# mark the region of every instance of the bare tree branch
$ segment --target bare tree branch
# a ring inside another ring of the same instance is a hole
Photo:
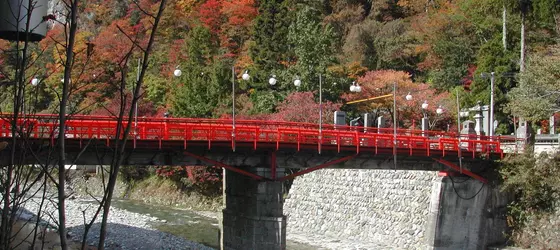
[[[126,33],[118,24],[117,27],[122,34],[126,36],[125,37],[131,41],[133,45],[140,49],[144,54],[145,52],[145,50],[137,43],[137,39],[132,39],[132,37],[131,37],[127,34]],[[128,62],[128,59],[127,60]]]
[[[136,5],[141,12],[150,17],[154,19],[156,19],[156,16],[155,16],[148,12],[143,9],[139,4],[137,0],[133,0],[132,3]]]

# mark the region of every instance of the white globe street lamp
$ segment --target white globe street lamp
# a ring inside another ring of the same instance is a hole
[[[269,80],[269,84],[272,86],[274,86],[277,82],[277,81],[275,77],[277,76],[273,75],[272,76]]]
[[[182,71],[177,67],[174,71],[174,73],[173,71],[174,76],[179,77],[182,75]]]
[[[441,105],[436,109],[436,114],[440,115],[444,113],[444,110]]]
[[[299,78],[296,78],[296,80],[294,80],[294,86],[299,87],[300,87],[302,82],[301,81]]]
[[[243,73],[242,78],[243,80],[248,81],[250,79],[250,75],[248,74],[248,70],[247,70]]]
[[[353,92],[361,92],[361,88],[358,83],[354,81],[350,87],[350,91]]]
[[[39,83],[39,79],[35,78],[34,77],[31,81],[32,86],[37,86]]]
[[[413,97],[410,92],[405,96],[407,97],[405,97],[407,101],[411,101],[413,98]]]
[[[421,108],[424,110],[428,109],[429,105],[427,101],[424,101],[424,103],[422,103]]]

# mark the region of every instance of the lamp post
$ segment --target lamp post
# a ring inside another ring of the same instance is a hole
[[[427,110],[429,106],[429,105],[426,99],[421,105],[421,107],[423,115],[421,122],[421,127],[423,135],[424,137],[424,132],[428,130],[429,128],[429,120],[427,116]]]
[[[434,126],[437,121],[437,120],[438,119],[434,120],[433,124],[430,124],[429,119],[427,113],[428,107],[429,109],[429,104],[427,100],[426,100],[420,105],[423,115],[423,116],[421,120],[421,124],[422,136],[426,136],[426,132],[430,127]],[[437,116],[442,115],[445,111],[445,110],[442,105],[440,105],[435,109]],[[408,102],[413,100],[413,96],[409,93],[408,93],[405,98]]]
[[[34,77],[31,81],[32,82],[30,82],[33,87],[37,87],[39,85],[40,81],[38,78]],[[22,110],[24,117],[25,115],[25,92],[24,90],[23,95]],[[31,107],[28,107],[30,110],[31,113]],[[37,99],[37,96],[36,97]]]
[[[235,130],[235,66],[232,66],[232,148],[235,153],[235,139],[236,135]],[[246,69],[242,76],[242,79],[246,81],[250,80],[250,75],[249,75],[247,70]],[[276,83],[275,79],[274,81],[274,85]],[[269,82],[270,84],[270,79]]]
[[[460,170],[461,175],[463,172],[462,158],[461,151],[462,142],[461,141],[461,125],[460,121],[461,117],[460,105],[459,96],[459,91],[457,88],[456,92],[456,96],[457,114],[457,129],[458,149],[458,155]]]
[[[319,115],[319,142],[318,153],[321,154],[322,136],[322,115],[323,111],[322,102],[322,76],[323,75],[319,74]]]
[[[396,153],[397,147],[397,117],[396,98],[397,84],[395,81],[393,84],[393,114],[393,121],[394,137],[393,149],[394,163],[394,167],[396,171],[397,165],[397,151]]]
[[[136,139],[138,133],[137,129],[138,119],[138,102],[137,100],[135,104],[134,117],[134,135]],[[134,92],[135,94],[135,87],[138,83],[140,79],[141,63],[141,58],[139,58],[138,61],[136,79],[136,83],[133,87],[133,94]],[[178,76],[182,75],[180,69],[176,68],[176,70],[174,70],[179,72]],[[174,75],[177,76],[177,75],[174,71]],[[134,93],[133,95],[133,99],[134,97]]]
[[[489,109],[490,109],[489,113],[488,136],[489,136],[491,140],[494,134],[494,94],[495,76],[495,72],[490,72],[490,100]],[[488,77],[488,73],[483,73],[482,72],[481,77],[485,78]]]
[[[322,140],[322,118],[323,114],[322,95],[322,74],[319,74],[319,121],[318,119],[319,130],[318,153],[321,154]],[[293,83],[295,87],[300,87],[302,83],[302,82],[297,75],[296,78]],[[274,76],[268,82],[272,85],[276,84],[276,79],[273,78],[276,76],[272,75]],[[353,87],[355,88],[356,87],[353,83]]]
[[[318,146],[318,153],[321,154],[322,146],[322,120],[323,114],[322,93],[322,74],[319,74],[319,118],[318,123],[319,127]],[[361,91],[361,87],[357,86],[358,85],[354,82],[352,86],[350,87],[352,92],[357,92]],[[295,87],[299,88],[301,86],[302,82],[297,75],[296,78],[293,83]],[[273,77],[269,80],[269,84],[274,85],[276,82],[274,74]],[[357,90],[358,87],[359,91],[355,91]]]

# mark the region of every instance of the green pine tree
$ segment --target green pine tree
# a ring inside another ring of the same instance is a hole
[[[215,109],[221,97],[227,90],[227,70],[221,62],[214,60],[217,49],[217,45],[212,40],[210,31],[204,27],[198,26],[192,30],[187,38],[187,62],[181,67],[183,72],[174,88],[175,93],[172,102],[172,115],[182,117],[212,117]]]
[[[258,9],[259,14],[254,21],[252,38],[253,42],[250,48],[250,55],[254,63],[252,76],[254,84],[264,87],[267,83],[268,76],[286,67],[281,63],[289,59],[288,51],[289,49],[288,38],[288,29],[290,22],[291,16],[287,6],[289,1],[283,0],[261,0]]]

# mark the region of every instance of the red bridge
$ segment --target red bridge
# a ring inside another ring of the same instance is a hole
[[[306,172],[340,163],[358,156],[374,159],[389,159],[395,155],[407,162],[420,160],[441,163],[448,167],[461,171],[455,162],[461,157],[467,160],[479,161],[482,157],[486,159],[499,159],[505,156],[500,143],[512,141],[511,137],[482,137],[474,135],[460,135],[453,133],[399,129],[395,131],[391,128],[384,129],[327,125],[320,127],[316,124],[257,120],[237,120],[234,127],[229,119],[164,118],[138,118],[131,126],[127,149],[132,153],[141,154],[157,152],[178,152],[209,164],[218,165],[235,171],[239,169],[230,166],[219,160],[207,158],[202,155],[211,154],[231,158],[231,154],[237,151],[247,154],[256,154],[260,151],[273,152],[282,152],[286,155],[296,156],[300,152],[314,152],[314,159],[329,156],[335,156],[335,160],[329,158]],[[113,145],[118,121],[115,117],[101,116],[74,115],[68,116],[65,134],[68,153],[81,151],[94,140],[109,148]],[[54,145],[58,136],[58,115],[28,115],[18,121],[18,133],[32,142],[41,141],[41,145],[47,144]],[[11,138],[11,115],[4,114],[0,122],[0,138]],[[129,157],[127,164],[156,165],[181,164],[181,160],[170,161],[168,153],[164,162],[150,162],[129,160],[135,157]],[[418,167],[412,166],[407,169],[434,169],[430,167]],[[468,175],[483,181],[484,179],[467,171]],[[74,161],[74,163],[89,163],[86,161]],[[299,168],[309,168],[307,163]],[[127,122],[123,122],[122,126],[127,126]]]
[[[396,134],[392,128],[383,129],[328,125],[323,125],[320,129],[318,124],[254,120],[237,120],[233,129],[232,120],[222,119],[169,118],[138,118],[137,122],[133,122],[129,139],[132,143],[131,148],[141,148],[160,149],[181,146],[185,149],[192,145],[207,145],[208,149],[215,147],[228,147],[234,150],[238,147],[249,147],[255,150],[262,147],[275,149],[294,148],[298,151],[303,148],[321,151],[351,151],[357,153],[364,151],[374,154],[402,154],[412,156],[444,157],[449,154],[457,156],[459,147],[463,156],[474,158],[481,155],[502,158],[504,154],[500,142],[511,142],[511,137],[482,137],[474,135],[458,135],[454,133],[405,129],[397,129]],[[86,140],[93,139],[105,140],[108,146],[116,135],[117,121],[116,117],[75,115],[68,116],[65,135],[68,140],[78,142],[80,148]],[[19,132],[30,138],[55,140],[58,136],[58,115],[29,115],[18,121]],[[11,137],[11,123],[9,115],[2,115],[0,122],[0,137]],[[122,126],[127,126],[127,122],[122,122]]]
[[[252,120],[238,120],[233,127],[232,120],[221,119],[165,118],[139,118],[131,127],[122,162],[123,165],[204,165],[219,166],[228,170],[224,172],[224,192],[225,206],[223,213],[221,238],[223,249],[285,249],[287,220],[283,213],[284,181],[315,170],[328,168],[423,170],[434,171],[451,169],[486,183],[484,172],[489,169],[492,160],[504,157],[501,143],[513,141],[506,137],[483,137],[472,135],[403,129],[383,129],[327,125],[320,127],[316,124]],[[0,166],[10,164],[11,159],[18,164],[38,164],[48,166],[57,164],[56,147],[59,126],[57,115],[28,115],[18,121],[15,145],[11,145],[13,141],[11,114],[0,115],[0,142],[4,147],[0,152]],[[73,115],[68,117],[65,135],[67,164],[88,165],[110,165],[114,157],[118,120],[113,117]],[[15,160],[5,147],[11,147],[19,150]],[[300,170],[289,174],[288,168]],[[442,215],[435,218],[438,223]]]

